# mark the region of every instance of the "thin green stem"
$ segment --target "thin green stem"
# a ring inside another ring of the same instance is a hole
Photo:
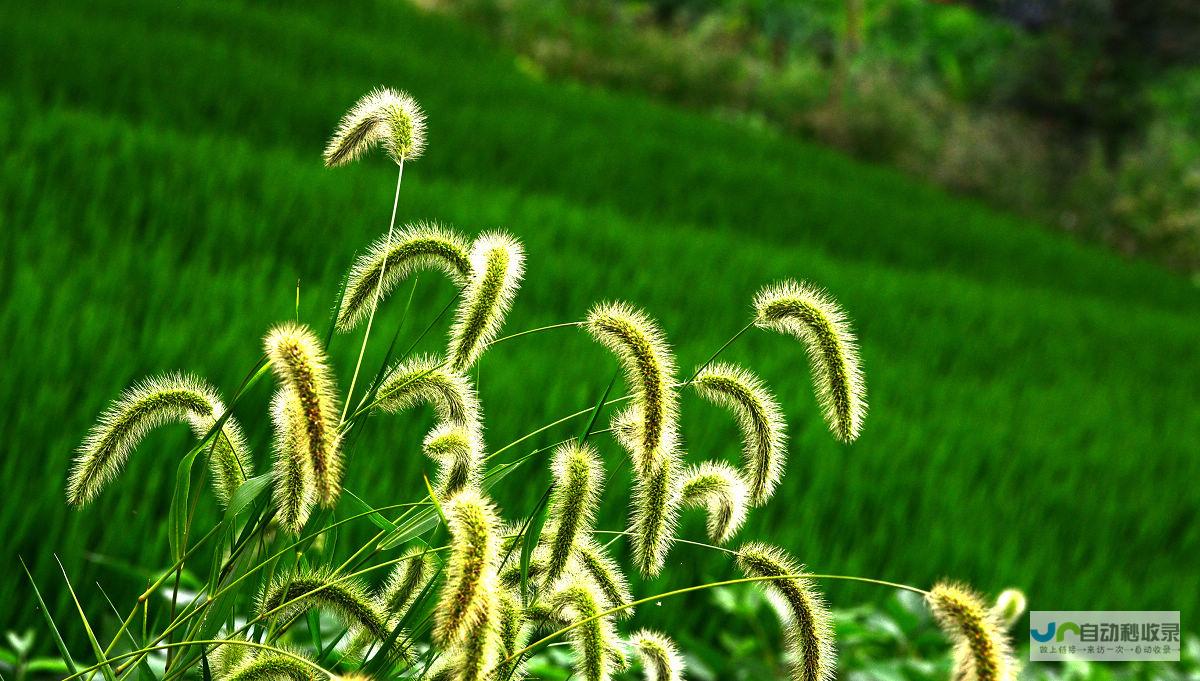
[[[498,338],[488,343],[487,347],[493,346],[505,341],[532,334],[560,328],[573,327],[580,327],[584,322],[575,322],[568,322],[553,324],[523,331]]]
[[[172,643],[156,644],[115,656],[103,662],[78,671],[62,679],[62,681],[71,681],[76,678],[92,673],[116,661],[141,656],[156,650],[168,650],[197,645],[237,645],[271,651],[295,660],[332,679],[338,679],[337,675],[325,669],[301,656],[273,646],[241,640],[225,639],[206,639]]]

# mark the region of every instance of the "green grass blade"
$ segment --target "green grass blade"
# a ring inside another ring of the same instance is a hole
[[[56,646],[71,675],[77,673],[77,667],[46,605],[34,579],[22,557],[18,557],[24,571],[30,583],[38,605],[51,632]]]
[[[115,675],[105,656],[103,648],[97,639],[71,583],[63,565],[56,554],[55,559],[61,571],[71,597],[76,607],[84,628],[87,637],[92,648],[98,664],[102,665],[100,669],[106,681],[116,681]]]

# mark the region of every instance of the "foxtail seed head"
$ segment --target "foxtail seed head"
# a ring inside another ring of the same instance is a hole
[[[504,661],[526,646],[531,631],[521,601],[520,595],[511,589],[506,588],[499,591],[497,602],[497,626],[500,644],[498,656],[499,660],[492,678],[501,680],[508,679],[518,680],[526,678],[524,661],[518,660]]]
[[[646,475],[635,478],[631,502],[631,513],[629,529],[632,533],[631,542],[637,567],[644,576],[653,577],[658,575],[673,542],[679,508],[680,490],[678,470],[680,463],[676,454],[672,452],[660,456],[657,463]]]
[[[577,542],[592,529],[603,480],[603,468],[596,450],[591,445],[572,442],[559,446],[555,454],[552,468],[554,484],[549,506],[549,517],[553,526],[546,577],[548,581],[557,580],[564,572]]]
[[[755,374],[729,364],[720,363],[709,366],[700,371],[693,382],[698,393],[708,401],[733,411],[743,436],[743,457],[744,477],[749,487],[751,505],[762,505],[772,496],[775,487],[782,475],[786,457],[786,423],[775,397]]]
[[[724,462],[708,461],[686,469],[682,475],[683,481],[681,496],[681,503],[684,508],[705,508],[708,513],[707,526],[710,539],[717,544],[724,544],[736,533],[746,519],[749,497],[746,484],[737,470]]]
[[[433,405],[440,421],[459,425],[473,432],[481,432],[480,406],[477,395],[468,378],[460,372],[451,369],[445,360],[433,355],[417,355],[395,365],[384,378],[377,393],[378,408],[391,413],[397,413],[421,403],[429,403]]]
[[[425,454],[440,465],[437,481],[438,493],[440,497],[449,498],[468,487],[478,487],[482,465],[482,446],[477,435],[462,426],[450,423],[442,423],[435,427],[426,437],[423,444]]]
[[[471,275],[469,246],[464,238],[458,233],[435,224],[422,222],[405,226],[396,233],[376,240],[356,260],[348,276],[336,323],[337,330],[347,333],[368,316],[377,292],[381,300],[416,271],[424,269],[438,269],[447,274],[456,286],[462,286]]]
[[[1010,681],[1016,678],[1019,668],[1012,654],[1003,623],[975,592],[963,586],[942,581],[931,590],[926,599],[940,627],[955,644],[954,678],[964,681]]]
[[[789,280],[761,290],[754,299],[757,327],[794,336],[804,344],[810,360],[816,391],[828,425],[837,438],[845,442],[852,442],[859,436],[866,413],[866,389],[860,366],[857,344],[845,313],[824,291]]]
[[[278,389],[272,400],[271,408],[274,431],[274,460],[272,470],[274,504],[277,509],[277,518],[284,529],[295,535],[300,533],[315,503],[312,466],[308,455],[307,436],[304,416],[300,409],[300,401],[288,394],[290,387]]]
[[[458,681],[489,681],[499,678],[490,672],[497,666],[501,645],[498,621],[499,617],[497,595],[493,590],[482,594],[481,609],[476,620],[470,623],[468,630],[459,640],[450,644],[446,651],[447,657],[445,664],[451,673],[450,677]]]
[[[258,603],[258,615],[270,619],[291,619],[313,608],[325,610],[335,615],[344,626],[361,631],[377,641],[386,641],[392,632],[387,617],[362,583],[357,580],[335,576],[324,570],[304,571],[277,579],[261,593]]]
[[[834,678],[836,663],[831,613],[821,597],[808,580],[802,577],[757,581],[760,588],[780,601],[788,617],[787,643],[793,654],[792,677],[795,681],[830,681]],[[797,564],[781,549],[752,541],[738,551],[737,564],[747,577],[773,577],[802,574],[803,567]]]
[[[582,537],[575,549],[574,558],[578,565],[579,571],[595,588],[595,592],[602,597],[605,610],[628,604],[633,601],[627,580],[619,565],[607,555],[604,548],[589,537]],[[634,608],[627,608],[616,615],[619,619],[633,616]]]
[[[593,307],[587,316],[585,327],[592,336],[617,356],[624,370],[626,380],[634,397],[634,410],[624,412],[625,419],[638,425],[624,427],[633,432],[624,434],[626,438],[637,439],[632,451],[639,472],[644,475],[672,448],[678,416],[677,397],[673,386],[675,363],[664,335],[657,323],[642,312],[624,303],[604,303]]]
[[[460,639],[479,624],[493,598],[496,585],[499,522],[491,504],[474,489],[464,489],[447,503],[445,512],[450,535],[450,555],[447,567],[445,583],[442,587],[433,634],[434,642],[444,648]]]
[[[287,389],[284,394],[294,403],[282,412],[287,416],[302,416],[303,424],[294,427],[302,428],[305,435],[304,445],[311,467],[316,498],[323,505],[332,507],[340,491],[341,459],[337,429],[338,419],[338,403],[334,381],[323,348],[314,333],[308,327],[290,322],[277,325],[266,337],[264,345],[272,369],[280,381]]]
[[[394,618],[401,617],[434,577],[435,567],[432,553],[426,546],[414,546],[405,551],[401,558],[389,575],[380,592],[380,601],[387,614]]]
[[[1004,623],[1006,628],[1011,628],[1024,613],[1027,607],[1026,595],[1018,588],[1010,588],[1003,591],[997,598],[992,610],[999,619]]]
[[[215,390],[199,377],[186,374],[167,374],[146,379],[123,392],[102,414],[79,448],[68,479],[67,500],[71,505],[84,506],[96,497],[103,488],[117,476],[131,453],[148,432],[165,423],[186,421],[198,437],[204,437],[224,414],[225,408]],[[251,463],[240,426],[230,417],[206,445],[216,495],[223,505],[250,472]]]
[[[450,336],[449,351],[450,366],[457,371],[464,371],[472,366],[499,332],[520,286],[524,271],[524,253],[521,244],[513,237],[503,232],[490,232],[479,236],[471,246],[471,277],[463,291]]]
[[[611,621],[611,616],[592,619],[601,612],[596,596],[586,584],[579,582],[567,586],[552,596],[550,606],[558,615],[573,623],[589,620],[573,629],[569,635],[575,657],[574,668],[576,673],[586,681],[606,681],[610,679],[620,658],[617,637]]]
[[[673,641],[661,633],[645,629],[642,629],[630,636],[629,641],[640,657],[645,674],[646,681],[681,681],[685,665]]]
[[[344,165],[355,160],[377,143],[381,143],[389,157],[397,163],[418,158],[425,148],[425,116],[416,101],[406,93],[388,88],[377,88],[360,99],[342,119],[324,152],[325,166],[330,167]]]
[[[302,651],[276,646],[280,650],[258,650],[243,646],[232,646],[227,644],[221,648],[241,647],[249,652],[240,663],[224,674],[213,674],[213,677],[222,681],[312,681],[316,678],[313,667],[297,660],[295,656],[307,659]]]

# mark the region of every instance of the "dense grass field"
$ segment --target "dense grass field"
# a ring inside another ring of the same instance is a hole
[[[581,318],[593,300],[622,298],[659,317],[688,372],[745,324],[756,288],[785,276],[808,279],[830,289],[849,311],[861,337],[871,408],[864,436],[849,448],[835,444],[818,415],[802,348],[782,337],[749,332],[724,357],[756,367],[783,399],[792,430],[791,456],[782,490],[743,532],[785,545],[816,571],[866,575],[923,585],[951,574],[992,592],[1019,584],[1035,609],[1187,608],[1200,601],[1200,514],[1199,301],[1194,286],[1151,266],[1134,263],[813,146],[752,129],[564,83],[548,83],[468,30],[394,2],[317,6],[117,0],[100,4],[7,2],[0,9],[0,304],[6,375],[0,387],[6,569],[0,571],[0,629],[41,626],[16,556],[22,555],[59,613],[70,605],[53,557],[58,554],[98,622],[110,615],[96,582],[119,604],[144,587],[147,572],[168,564],[164,522],[177,457],[187,449],[183,429],[153,433],[120,480],[84,512],[68,511],[61,495],[71,452],[104,404],[139,376],[167,370],[192,369],[231,394],[260,355],[261,335],[275,322],[299,315],[322,330],[353,253],[386,230],[395,170],[379,159],[336,171],[321,168],[320,149],[339,116],[362,92],[381,83],[408,89],[427,107],[430,151],[406,171],[398,219],[438,219],[473,233],[502,225],[527,245],[527,282],[507,325],[508,332]],[[478,375],[493,449],[594,401],[616,369],[612,358],[580,332],[567,329],[515,339],[489,352]],[[373,418],[352,452],[346,487],[373,505],[398,503],[422,494],[420,443],[430,415]],[[688,395],[682,411],[689,459],[738,456],[738,437],[730,417]],[[733,574],[724,558],[680,546],[653,591]],[[444,279],[422,276],[398,343],[408,345],[454,294]],[[549,477],[544,465],[506,485],[497,498],[509,518],[529,513]],[[269,464],[265,384],[238,405],[262,470]],[[406,287],[382,308],[365,366],[373,373],[398,326]],[[671,619],[673,632],[704,637],[721,625],[676,602],[646,616]],[[628,471],[614,480],[601,526],[621,529]],[[361,336],[338,337],[331,351],[346,385]],[[509,451],[512,457],[578,432],[574,421]],[[829,586],[834,602],[848,604],[885,595],[875,590]],[[445,321],[418,348],[443,348]],[[701,537],[702,518],[689,515],[684,532]],[[614,471],[620,450],[601,439]],[[218,511],[205,499],[199,524]]]

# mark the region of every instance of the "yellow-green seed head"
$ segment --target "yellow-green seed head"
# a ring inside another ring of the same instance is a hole
[[[169,422],[187,422],[198,438],[204,437],[224,414],[225,408],[215,390],[203,380],[193,375],[175,373],[148,378],[128,389],[103,412],[79,448],[68,478],[67,502],[75,506],[84,506],[95,498],[105,486],[118,476],[129,456],[148,432]],[[236,489],[251,473],[251,461],[240,426],[230,417],[206,444],[202,456],[208,457],[216,496],[224,505]]]
[[[471,277],[462,293],[462,298],[451,330],[448,355],[451,367],[457,371],[465,371],[474,364],[498,334],[520,286],[524,271],[524,253],[521,244],[513,237],[503,232],[490,232],[479,236],[471,246]]]
[[[836,657],[831,613],[824,601],[808,579],[801,577],[792,577],[757,582],[760,588],[779,602],[781,614],[786,614],[787,644],[793,655],[792,674],[793,681],[833,681],[836,669]],[[772,577],[803,574],[803,567],[794,562],[787,554],[778,548],[755,542],[744,545],[738,552],[737,565],[747,577]]]
[[[482,432],[480,407],[478,397],[469,379],[463,374],[450,368],[445,360],[433,355],[417,355],[392,367],[381,383],[377,395],[379,408],[394,414],[422,403],[432,404],[440,421],[459,425],[477,434]]]
[[[489,602],[494,598],[500,525],[491,503],[481,496],[477,490],[467,488],[446,503],[445,512],[451,537],[450,552],[445,581],[441,591],[433,634],[434,642],[444,648],[459,640],[479,623]]]
[[[610,616],[591,619],[601,612],[596,595],[586,583],[578,582],[567,586],[553,595],[550,600],[550,606],[560,617],[573,623],[584,622],[572,630],[569,635],[574,655],[574,672],[585,681],[608,681],[622,658],[618,649],[619,642]]]
[[[845,442],[852,442],[859,436],[866,413],[866,389],[860,366],[857,344],[845,313],[826,293],[814,287],[788,280],[760,291],[754,301],[757,326],[796,337],[804,344],[810,360],[817,395],[828,425],[837,438]]]
[[[219,681],[315,681],[317,677],[312,666],[296,658],[309,659],[302,651],[278,645],[273,646],[277,650],[261,650],[227,644],[221,648],[231,648],[240,647],[250,652],[244,655],[240,663],[222,674],[215,673],[215,667],[213,677]]]
[[[300,415],[303,419],[302,429],[305,434],[304,445],[311,467],[316,498],[324,506],[333,506],[340,491],[341,469],[338,428],[338,403],[335,383],[323,349],[315,334],[308,327],[290,322],[277,325],[266,337],[264,344],[271,367],[281,384],[287,389],[284,393],[294,404],[283,411],[284,415]]]
[[[583,537],[578,543],[574,552],[572,572],[590,583],[606,610],[632,603],[632,598],[626,578],[619,565],[607,555],[603,546],[597,543],[589,537]],[[616,615],[620,619],[632,617],[634,608],[627,608]]]
[[[961,585],[943,582],[931,589],[926,599],[940,627],[955,644],[954,678],[964,681],[1012,681],[1019,674],[1019,667],[1013,656],[1003,623],[976,593]]]
[[[325,150],[324,158],[327,168],[344,165],[353,161],[377,144],[381,144],[390,158],[397,163],[418,158],[425,148],[425,116],[416,101],[406,93],[388,88],[377,88],[360,99],[343,118]]]
[[[433,555],[427,546],[415,546],[406,550],[387,578],[380,592],[379,600],[388,615],[393,618],[401,617],[434,577],[435,567]]]
[[[649,577],[657,576],[661,570],[674,539],[680,500],[679,460],[676,454],[672,452],[660,456],[656,465],[645,475],[635,479],[631,502],[631,511],[629,529],[635,562],[642,575]]]
[[[603,482],[603,468],[597,451],[590,445],[571,442],[559,447],[555,454],[552,468],[554,484],[549,506],[549,516],[551,525],[549,553],[546,580],[551,581],[559,579],[565,570],[577,542],[591,532]]]
[[[499,607],[497,601],[497,595],[493,590],[483,594],[480,605],[481,609],[476,619],[470,623],[466,632],[457,640],[449,644],[444,650],[443,672],[436,672],[434,678],[440,673],[448,674],[447,678],[457,681],[490,681],[498,678],[493,672],[500,660],[501,642],[499,623]]]
[[[345,626],[369,636],[376,641],[385,641],[391,634],[388,617],[360,580],[336,576],[326,570],[309,570],[277,579],[264,589],[258,600],[258,615],[267,619],[289,620],[315,607],[331,613]]]
[[[483,463],[482,446],[477,435],[460,425],[449,423],[442,423],[435,427],[426,437],[423,444],[423,449],[426,455],[439,464],[437,483],[438,495],[442,498],[449,498],[466,488],[479,486]]]
[[[377,294],[381,300],[394,290],[397,285],[419,270],[434,269],[444,272],[456,286],[462,286],[469,279],[471,272],[469,245],[461,234],[433,223],[408,224],[394,234],[386,235],[373,243],[356,260],[347,278],[345,289],[338,313],[336,327],[341,333],[350,331],[369,315]]]
[[[705,368],[699,372],[693,382],[698,393],[708,401],[733,411],[743,436],[743,462],[744,476],[749,488],[751,505],[762,505],[769,499],[782,475],[786,458],[786,423],[775,397],[755,374],[733,365],[718,363]]]
[[[300,533],[316,502],[311,461],[308,455],[307,434],[304,416],[300,408],[300,401],[288,393],[290,388],[281,388],[276,392],[271,404],[274,435],[273,441],[274,457],[272,472],[274,504],[277,510],[276,517],[283,528],[294,535]]]
[[[708,461],[686,469],[682,475],[681,505],[685,508],[706,508],[708,515],[708,534],[713,543],[724,544],[733,536],[745,521],[748,509],[749,497],[747,486],[739,472],[725,462]]]
[[[498,660],[493,677],[500,680],[507,679],[519,680],[526,678],[525,663],[520,660],[503,661],[526,646],[531,632],[521,601],[520,595],[512,589],[506,588],[499,590],[497,604],[497,627],[500,645],[497,656]]]
[[[642,629],[630,636],[629,643],[638,654],[642,664],[646,681],[682,681],[685,666],[682,657],[671,639],[656,631]]]
[[[1006,628],[1011,628],[1024,613],[1027,607],[1026,595],[1020,589],[1010,588],[1003,591],[998,597],[992,609],[996,616],[1004,623]]]

